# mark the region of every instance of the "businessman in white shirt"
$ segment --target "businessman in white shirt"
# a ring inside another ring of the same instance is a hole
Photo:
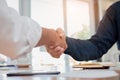
[[[59,35],[58,34],[55,30],[51,29],[47,29],[47,28],[40,27],[40,25],[33,20],[29,18],[24,16],[21,16],[16,12],[17,11],[7,6],[7,4],[5,0],[0,0],[0,53],[1,53],[13,59],[14,59],[20,56],[30,52],[32,49],[33,48],[38,46],[45,45],[47,47],[51,46],[51,44],[53,48],[54,47],[58,46],[60,52],[64,52],[64,51],[67,47],[65,40],[65,37],[63,37]],[[52,55],[53,57],[57,55],[54,55],[56,54]]]

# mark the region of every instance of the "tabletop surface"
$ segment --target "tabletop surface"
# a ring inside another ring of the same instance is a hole
[[[19,69],[11,70],[0,70],[0,80],[120,80],[120,68],[115,68],[117,69],[95,69],[83,70],[71,71],[65,72],[55,75],[39,75],[25,76],[7,76],[6,73],[12,71],[17,71],[15,72],[20,71],[28,71],[27,69],[23,69],[17,70]]]

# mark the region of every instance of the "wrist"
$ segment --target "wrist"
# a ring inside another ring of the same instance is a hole
[[[38,46],[49,44],[51,40],[50,41],[50,37],[52,33],[52,29],[42,28],[42,35],[40,40],[37,45]]]

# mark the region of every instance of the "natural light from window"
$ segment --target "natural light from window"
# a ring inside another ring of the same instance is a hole
[[[64,0],[31,0],[31,17],[35,20],[40,24],[40,26],[49,28],[53,28],[55,29],[59,27],[62,27],[60,28],[64,29],[63,23],[64,25],[63,16],[63,3],[62,1]],[[90,3],[76,0],[68,0],[67,3],[67,17],[68,25],[67,23],[68,27],[67,25],[68,36],[72,36],[72,37],[76,36],[74,34],[78,32],[80,32],[84,29],[85,31],[86,27],[88,31],[85,32],[89,32],[90,21],[89,20],[89,4]],[[43,48],[41,51],[41,48],[35,48],[34,50],[33,48],[32,55],[32,61],[33,65],[38,65],[40,66],[42,64],[46,64],[57,65],[59,67],[60,65],[64,67],[65,60],[64,59],[64,55],[62,55],[60,59],[56,59],[51,57]],[[84,34],[83,32],[82,34]],[[72,61],[71,59],[70,61]]]

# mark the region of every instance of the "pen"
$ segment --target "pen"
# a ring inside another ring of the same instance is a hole
[[[0,67],[17,67],[14,65],[0,65]]]

